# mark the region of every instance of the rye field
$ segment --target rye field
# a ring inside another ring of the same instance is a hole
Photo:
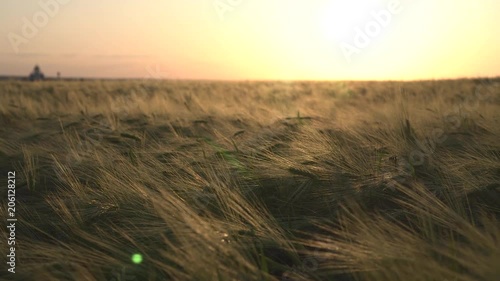
[[[237,82],[126,80],[64,81],[0,81],[0,215],[9,218],[8,176],[15,172],[15,218],[16,275],[1,272],[5,280],[83,280],[125,281],[170,280],[217,281],[354,280],[457,281],[500,280],[500,79],[464,79],[456,80],[400,82]],[[6,252],[10,229],[1,227],[3,262],[9,262]]]

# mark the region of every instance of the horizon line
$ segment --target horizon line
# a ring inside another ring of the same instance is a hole
[[[53,81],[58,80],[120,80],[159,81],[198,81],[221,82],[403,82],[438,81],[463,80],[500,80],[500,76],[468,76],[449,78],[436,78],[414,79],[228,79],[190,78],[155,78],[133,77],[101,77],[83,76],[79,77],[73,76],[68,76],[59,78],[56,76],[45,76],[45,80]],[[29,76],[21,75],[10,75],[0,74],[0,80],[16,80],[20,81],[29,80]]]

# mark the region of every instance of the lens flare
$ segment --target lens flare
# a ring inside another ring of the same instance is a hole
[[[140,264],[142,262],[143,258],[141,254],[135,253],[137,254],[133,254],[131,259],[133,263],[138,264]]]

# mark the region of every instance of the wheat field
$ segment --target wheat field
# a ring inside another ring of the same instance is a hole
[[[456,80],[401,82],[263,82],[162,81],[146,80],[44,81],[33,83],[18,81],[0,81],[0,165],[2,194],[7,195],[7,171],[16,171],[16,279],[23,280],[349,280],[461,281],[498,280],[500,273],[500,79],[462,79]],[[0,200],[0,212],[3,218],[8,216],[6,197]],[[10,233],[3,226],[0,231],[5,242]],[[142,256],[142,262],[131,262],[133,254]]]

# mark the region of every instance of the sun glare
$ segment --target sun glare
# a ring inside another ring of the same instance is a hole
[[[88,5],[69,4],[77,1],[46,0],[42,1],[0,1],[0,53],[0,76],[25,76],[38,63],[47,75],[56,77],[59,72],[65,77],[205,79],[216,80],[257,80],[296,79],[300,80],[347,79],[363,80],[382,79],[425,79],[498,75],[500,62],[498,51],[500,40],[495,26],[500,26],[500,1],[490,0],[463,1],[409,0],[317,0],[311,1],[267,0],[238,1],[232,0],[190,1],[108,1],[88,0]]]
[[[354,0],[344,1],[338,0],[340,1],[330,1],[324,6],[320,16],[320,23],[323,34],[328,41],[339,41],[344,40],[351,35],[355,27],[361,24],[368,19],[370,15],[370,11],[379,6],[381,1],[375,0]]]

